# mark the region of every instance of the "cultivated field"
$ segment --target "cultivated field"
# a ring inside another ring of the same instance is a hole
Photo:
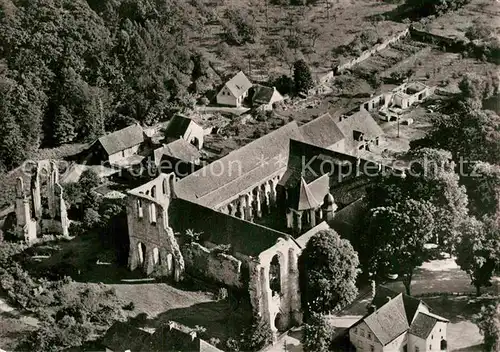
[[[334,49],[352,42],[355,38],[363,33],[367,33],[376,43],[377,39],[384,39],[404,29],[406,25],[401,23],[385,20],[383,14],[395,9],[395,5],[367,0],[339,0],[332,2],[328,11],[324,1],[314,6],[284,6],[268,5],[267,12],[264,0],[245,1],[239,0],[225,1],[223,5],[215,5],[213,0],[206,3],[211,3],[217,16],[222,17],[225,10],[233,8],[253,8],[253,19],[262,32],[261,37],[258,43],[244,46],[230,46],[231,55],[220,55],[217,49],[223,40],[223,28],[219,23],[206,24],[203,38],[196,38],[197,44],[203,47],[217,72],[226,72],[228,68],[245,68],[248,72],[247,55],[256,53],[264,54],[253,62],[250,77],[263,79],[270,74],[287,74],[291,70],[287,64],[288,58],[273,57],[265,54],[275,41],[285,38],[292,32],[297,29],[306,31],[313,27],[318,27],[319,35],[314,41],[305,34],[299,49],[293,51],[295,57],[303,57],[317,73],[331,70],[333,64],[343,57],[334,53]],[[345,53],[344,58],[350,57]]]

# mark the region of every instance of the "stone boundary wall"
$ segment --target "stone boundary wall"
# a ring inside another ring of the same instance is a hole
[[[349,61],[337,66],[334,71],[337,74],[341,74],[345,70],[350,69],[354,66],[369,58],[374,54],[385,49],[389,45],[400,40],[408,35],[410,31],[409,27],[404,30],[393,36],[389,39],[385,40],[383,43],[373,46],[372,48],[361,53],[361,55],[356,58],[352,59]]]
[[[243,288],[242,267],[242,262],[234,257],[224,253],[215,253],[198,243],[194,242],[180,246],[183,255],[185,264],[186,272],[192,276],[204,278],[210,281],[226,285],[230,287],[239,289]]]

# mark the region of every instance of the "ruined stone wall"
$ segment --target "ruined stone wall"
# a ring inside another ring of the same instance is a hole
[[[128,265],[131,271],[139,268],[148,275],[158,268],[168,276],[173,276],[176,281],[181,280],[185,269],[184,260],[178,243],[173,230],[169,225],[168,210],[175,180],[175,176],[171,174],[167,175],[161,174],[158,178],[129,192],[127,200],[127,219],[130,245]]]
[[[180,247],[184,258],[186,268],[186,272],[194,276],[205,278],[210,281],[220,283],[235,288],[242,289],[244,284],[242,273],[242,262],[231,255],[220,253],[216,253],[198,243],[193,242]]]
[[[35,242],[37,235],[47,233],[56,233],[65,236],[69,235],[69,221],[67,213],[66,205],[63,198],[63,189],[59,183],[59,174],[58,167],[55,161],[51,160],[43,160],[37,162],[34,167],[29,189],[25,188],[22,178],[18,178],[16,186],[16,199],[15,208],[17,225],[23,229],[24,239],[29,243]],[[43,175],[47,182],[46,196],[48,200],[48,218],[42,218],[43,216],[41,189],[41,179]]]
[[[302,320],[302,313],[299,286],[298,257],[302,249],[290,238],[286,239],[280,238],[275,245],[264,251],[253,261],[249,263],[250,269],[250,280],[249,285],[250,301],[255,312],[262,316],[265,321],[269,322],[271,328],[274,332],[286,330],[292,326],[301,324]],[[278,258],[280,270],[280,293],[272,292],[270,285],[270,269],[271,263],[274,257]]]

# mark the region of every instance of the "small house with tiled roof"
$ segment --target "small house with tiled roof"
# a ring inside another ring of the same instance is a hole
[[[236,75],[226,82],[217,95],[216,100],[218,105],[222,105],[236,107],[240,107],[245,99],[248,95],[249,91],[252,86],[251,82],[241,70]]]
[[[203,127],[202,127],[194,121],[188,117],[178,114],[172,117],[165,129],[165,138],[168,143],[172,142],[178,139],[183,139],[194,145],[197,149],[201,149],[203,146],[204,135],[205,133]]]
[[[181,178],[187,176],[192,173],[201,168],[201,155],[199,150],[195,146],[184,139],[178,139],[174,141],[154,150],[153,155],[155,165],[159,172],[166,173],[174,172],[177,177]]]
[[[143,159],[138,154],[140,147],[145,143],[145,135],[142,128],[138,123],[106,135],[95,141],[90,147],[90,155],[87,156],[92,163],[98,163],[107,162],[111,165],[121,165],[132,164],[135,162],[139,163]],[[126,163],[128,159],[130,162]]]
[[[267,111],[271,111],[273,108],[273,104],[284,100],[284,97],[279,93],[275,87],[271,87],[260,85],[256,85],[252,88],[254,88],[252,98],[252,105],[259,110]]]
[[[448,320],[431,312],[429,308],[424,302],[403,293],[398,293],[381,286],[377,291],[368,314],[349,328],[349,337],[352,344],[359,351],[409,351],[413,352],[446,351],[447,345],[447,328]]]

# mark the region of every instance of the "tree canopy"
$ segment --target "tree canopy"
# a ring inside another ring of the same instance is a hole
[[[358,266],[359,264],[358,256],[348,240],[342,238],[333,230],[322,230],[313,236],[308,242],[299,259],[299,263],[301,282],[301,292],[303,304],[307,312],[316,312],[320,313],[332,311],[340,309],[354,300],[357,294],[356,279],[359,272]]]
[[[330,346],[332,342],[334,330],[332,326],[328,322],[324,316],[318,313],[312,313],[308,320],[304,325],[303,328],[302,344],[304,352],[326,352],[330,351]]]
[[[476,286],[476,291],[479,296],[480,288],[486,286],[490,286],[492,277],[496,268],[500,262],[500,230],[497,223],[487,218],[482,222],[475,219],[469,216],[461,225],[461,239],[457,247],[457,264],[470,276],[472,285]]]
[[[313,87],[313,82],[310,69],[305,61],[301,59],[294,62],[294,71],[293,76],[294,74],[295,89],[297,93],[306,92]]]
[[[483,350],[486,352],[495,352],[500,350],[500,300],[491,304],[486,305],[481,308],[481,312],[475,316],[475,320],[480,330],[484,336],[484,343]]]
[[[396,274],[401,276],[407,292],[409,295],[414,270],[424,262],[426,258],[424,246],[430,239],[434,233],[435,223],[433,214],[434,206],[429,202],[422,202],[410,199],[392,206],[373,208],[371,214],[366,231],[361,233],[360,243],[363,243],[364,251],[370,260],[367,266],[368,270],[379,275]]]
[[[40,146],[48,147],[71,142],[92,140],[107,131],[113,131],[135,121],[150,123],[156,121],[169,111],[187,106],[192,102],[193,94],[201,93],[200,89],[210,89],[206,61],[189,43],[188,33],[199,33],[208,12],[201,2],[114,0],[95,1],[75,0],[8,0],[0,3],[0,40],[3,44],[0,50],[0,164],[5,170],[14,167]]]

